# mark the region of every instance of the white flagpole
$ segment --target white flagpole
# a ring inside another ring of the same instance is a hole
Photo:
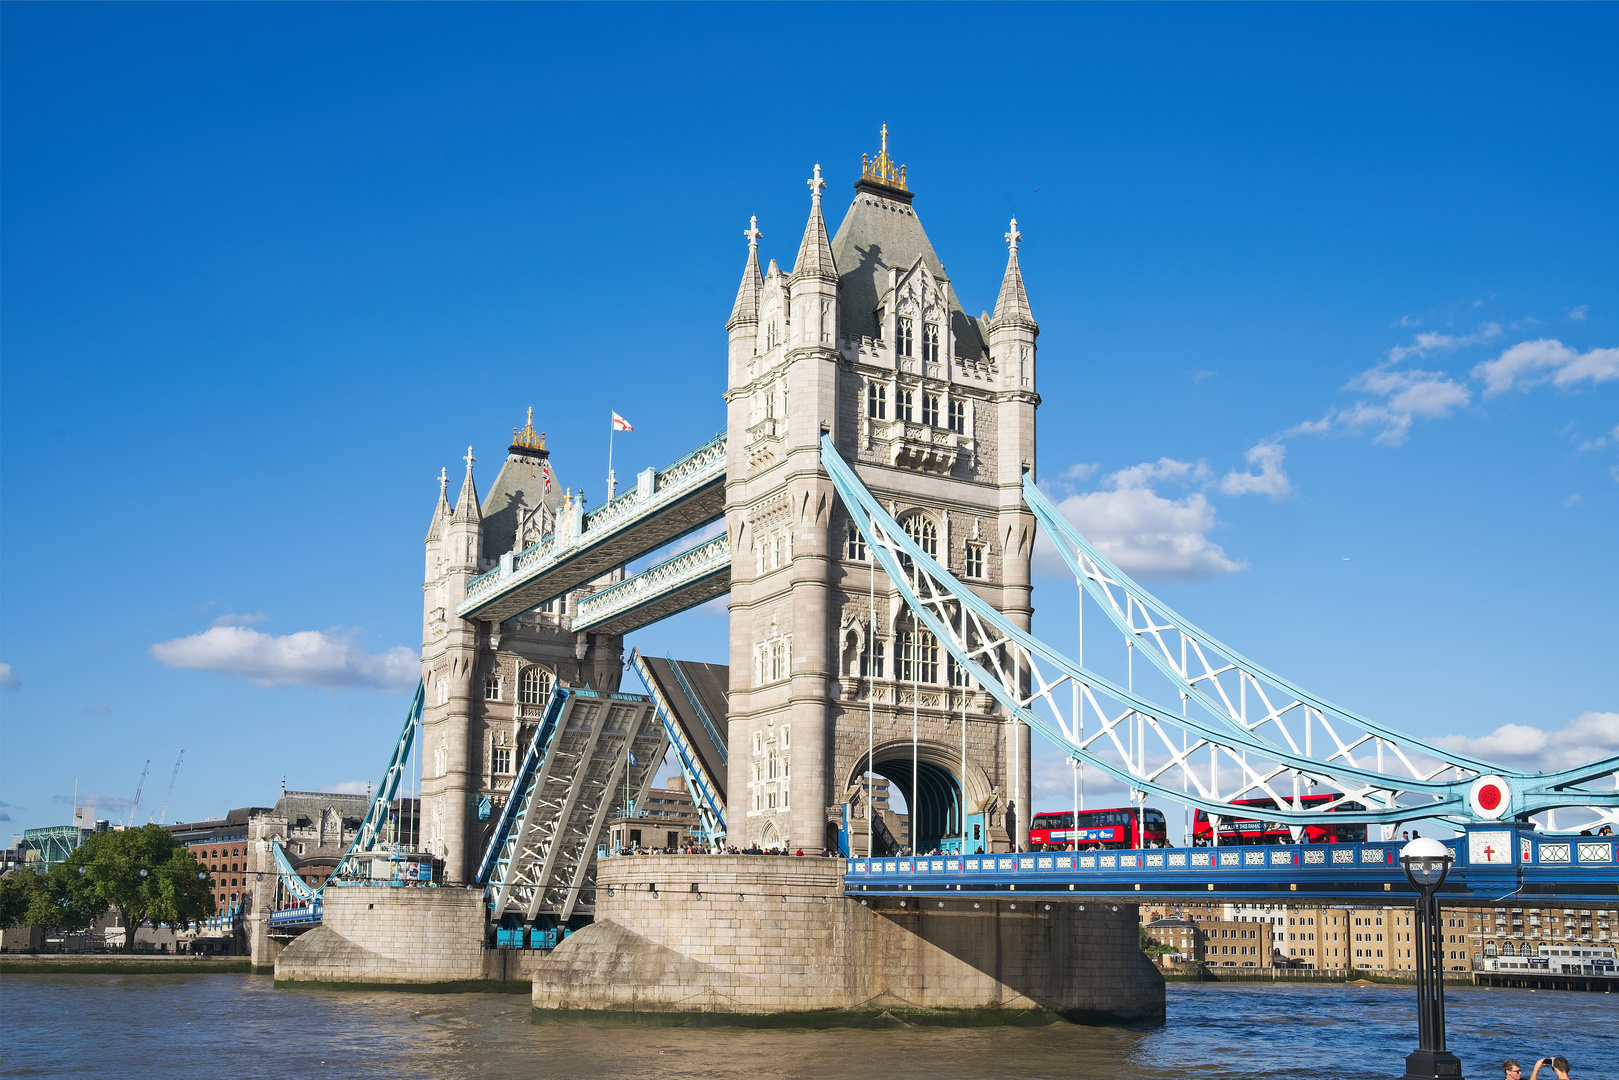
[[[609,467],[607,480],[608,492],[608,502],[612,502],[616,489],[616,480],[612,466],[613,446],[613,438],[617,426],[616,417],[610,417],[609,444]]]

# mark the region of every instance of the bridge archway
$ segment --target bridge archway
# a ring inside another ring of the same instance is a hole
[[[969,759],[963,785],[960,749],[922,740],[916,745],[914,763],[912,743],[907,739],[878,744],[869,758],[870,770],[902,794],[910,817],[912,851],[928,851],[937,848],[942,841],[962,836],[964,815],[983,813],[995,796],[987,774]],[[868,770],[868,755],[862,755],[855,763],[846,786],[858,786]]]

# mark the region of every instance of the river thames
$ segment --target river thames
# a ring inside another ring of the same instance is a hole
[[[0,1052],[0,1076],[77,1077],[385,1078],[748,1078],[872,1076],[905,1080],[1086,1077],[1397,1077],[1403,1072],[1403,1057],[1414,1045],[1413,991],[1389,986],[1233,984],[1170,984],[1167,1025],[1145,1029],[1051,1025],[1027,1028],[782,1030],[535,1026],[525,996],[275,990],[270,978],[239,975],[110,976],[7,976],[0,984],[8,1033]],[[1564,1055],[1572,1061],[1576,1080],[1619,1079],[1619,1003],[1612,994],[1462,988],[1447,992],[1450,1044],[1468,1076],[1495,1080],[1501,1059]]]

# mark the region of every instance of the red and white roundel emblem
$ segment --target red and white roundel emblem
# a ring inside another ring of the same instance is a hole
[[[1501,776],[1488,774],[1477,778],[1471,788],[1470,799],[1473,812],[1476,817],[1488,820],[1500,819],[1510,809],[1512,792],[1510,786]]]

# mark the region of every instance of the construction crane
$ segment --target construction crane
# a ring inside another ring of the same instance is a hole
[[[150,759],[148,758],[145,763],[130,810],[125,821],[125,827],[132,826],[136,809],[139,804],[146,777],[149,771]]]
[[[182,748],[171,773],[171,777],[162,807],[157,820],[158,825],[165,824],[167,811],[172,795],[177,776],[185,752]]]

